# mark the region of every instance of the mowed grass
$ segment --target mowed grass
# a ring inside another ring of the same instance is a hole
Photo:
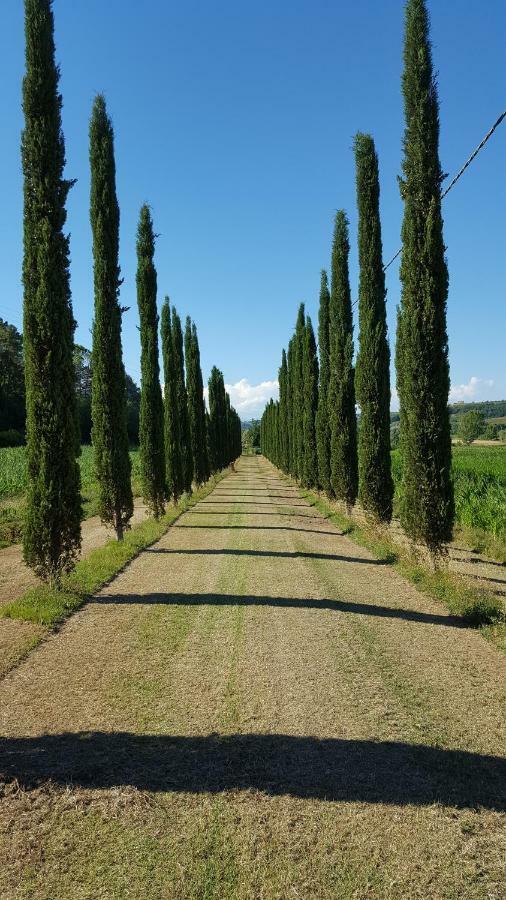
[[[474,549],[484,552],[501,561],[506,562],[506,446],[492,447],[471,446],[467,447],[454,447],[452,451],[452,473],[455,493],[456,525],[463,538]],[[395,485],[395,511],[398,512],[401,499],[402,458],[400,450],[394,450],[392,454],[392,467]]]
[[[12,448],[0,448],[0,548],[21,541],[24,510],[24,503],[27,481],[26,447],[14,447]],[[97,514],[98,489],[94,467],[93,448],[89,445],[83,445],[79,459],[84,518],[88,518]],[[132,484],[134,496],[140,493],[139,452],[137,448],[130,451],[132,465]]]

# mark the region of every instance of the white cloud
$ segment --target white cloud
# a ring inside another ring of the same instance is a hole
[[[251,385],[245,377],[234,384],[225,384],[225,388],[230,397],[231,403],[238,413],[242,420],[246,420],[252,418],[260,418],[266,405],[271,398],[277,401],[279,394],[279,385],[277,380],[268,381],[264,381],[256,385]],[[207,406],[208,404],[208,389],[207,385],[204,392]]]
[[[278,399],[279,393],[278,380],[264,381],[252,386],[246,378],[243,378],[234,384],[226,384],[225,387],[230,396],[231,402],[242,419],[254,417],[260,417],[266,405],[271,398]]]
[[[494,381],[491,379],[482,379],[472,375],[467,384],[451,385],[449,398],[451,402],[462,401],[470,401],[482,399],[487,399],[487,389],[494,387]]]

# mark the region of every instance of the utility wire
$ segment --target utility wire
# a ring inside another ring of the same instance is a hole
[[[506,111],[504,111],[490,129],[454,177],[446,189],[441,194],[441,200],[445,198],[463,174],[468,167],[488,141],[492,135],[502,122],[506,116]],[[389,261],[384,265],[383,270],[386,271],[402,252],[402,246]],[[355,301],[353,305],[354,306],[359,301]]]
[[[445,198],[475,158],[491,137],[495,131],[506,117],[506,109],[498,118],[469,157],[456,174],[446,189],[441,194],[441,200]],[[383,267],[383,271],[386,271],[400,255],[402,251],[402,246],[395,254]],[[353,309],[358,303],[358,298],[351,304]],[[318,348],[320,352],[322,348]]]

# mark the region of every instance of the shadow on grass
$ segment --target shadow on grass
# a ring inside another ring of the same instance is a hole
[[[204,556],[208,555],[215,556],[227,555],[234,556],[245,556],[265,558],[308,559],[313,559],[372,565],[386,565],[391,563],[390,558],[378,559],[372,559],[317,552],[264,550],[229,548],[207,548],[197,549],[163,548],[156,545],[143,551],[148,553],[181,555]]]
[[[398,742],[381,742],[267,734],[209,735],[196,737],[172,735],[138,735],[120,732],[83,732],[0,739],[0,772],[7,781],[16,780],[25,789],[49,780],[58,784],[104,789],[131,785],[139,790],[199,793],[258,789],[268,795],[283,795],[332,801],[411,805],[430,805],[436,803],[456,807],[481,807],[501,811],[506,809],[506,762],[497,757]]]
[[[91,597],[88,602],[102,604],[146,604],[198,606],[202,605],[217,606],[260,606],[276,608],[323,610],[340,613],[347,613],[402,620],[423,624],[461,628],[466,627],[462,619],[448,615],[426,613],[415,610],[365,603],[332,599],[299,598],[275,596],[220,594],[195,594],[163,593],[132,594],[102,594]]]

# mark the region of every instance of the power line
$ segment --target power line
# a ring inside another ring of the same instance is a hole
[[[454,177],[446,189],[441,194],[441,200],[445,198],[460,178],[471,163],[488,141],[492,135],[502,122],[506,116],[506,111],[504,111],[490,129]],[[384,265],[383,270],[386,271],[389,267],[398,257],[402,251],[402,246],[389,261]],[[356,305],[357,301],[352,305]]]
[[[458,171],[448,186],[441,194],[441,200],[443,200],[455,185],[472,162],[491,137],[495,131],[506,117],[506,109],[498,118],[474,150],[466,161]],[[385,272],[399,256],[402,251],[402,246],[389,261],[382,267]],[[354,308],[358,303],[358,298],[350,304]],[[322,349],[318,347],[320,354]]]

